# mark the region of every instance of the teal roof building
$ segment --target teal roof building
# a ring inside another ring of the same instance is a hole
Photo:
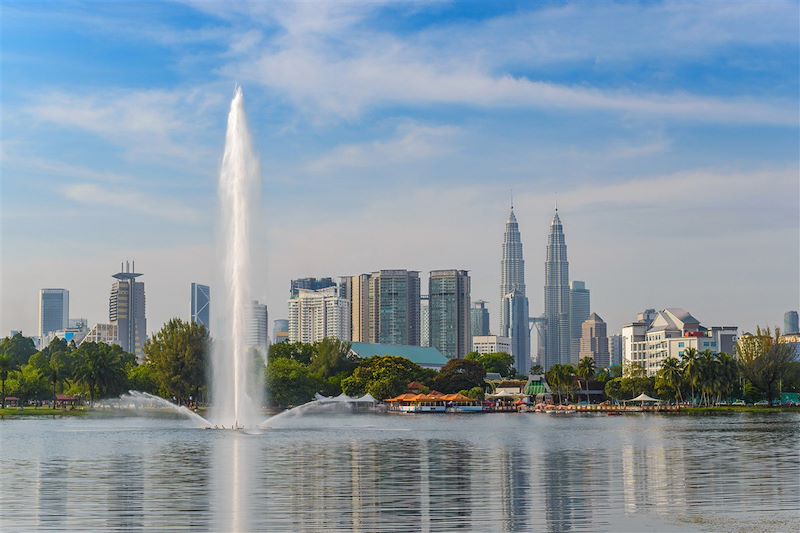
[[[438,370],[447,364],[448,360],[439,350],[434,347],[423,347],[419,346],[353,342],[351,345],[351,352],[359,358],[364,359],[376,356],[394,356],[404,358],[424,368]]]

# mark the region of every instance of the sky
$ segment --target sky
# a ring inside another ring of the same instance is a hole
[[[111,277],[123,260],[134,260],[146,286],[148,329],[152,333],[171,317],[189,318],[190,282],[211,283],[213,296],[219,269],[217,182],[229,103],[236,82],[243,86],[247,113],[262,171],[262,209],[256,221],[254,298],[268,304],[270,319],[285,318],[290,278],[350,275],[395,267],[420,270],[425,291],[429,269],[470,269],[473,299],[487,299],[496,331],[502,238],[512,193],[524,245],[527,291],[532,315],[542,313],[546,235],[556,204],[564,226],[572,278],[586,281],[593,308],[615,332],[644,308],[685,307],[706,325],[781,325],[784,311],[800,307],[800,142],[798,1],[758,2],[277,2],[1,2],[0,7],[1,186],[0,191],[0,332],[36,333],[38,288],[69,288],[71,316],[107,323]]]

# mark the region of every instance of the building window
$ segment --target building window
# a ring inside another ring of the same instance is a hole
[[[679,342],[678,345],[679,348],[684,348],[685,344],[684,342]]]

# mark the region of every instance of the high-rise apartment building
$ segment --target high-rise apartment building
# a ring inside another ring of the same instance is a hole
[[[143,274],[135,272],[135,261],[132,266],[126,262],[120,271],[112,276],[117,280],[112,285],[109,303],[109,317],[111,325],[116,326],[119,344],[124,351],[134,354],[139,362],[144,361],[144,346],[147,336],[145,305],[145,290],[144,283],[135,280]]]
[[[581,348],[582,328],[584,321],[588,319],[590,314],[590,291],[586,289],[585,282],[576,280],[571,282],[570,287],[570,355],[572,364],[577,364]]]
[[[369,343],[375,343],[418,346],[420,342],[420,285],[419,272],[404,270],[381,270],[370,275],[368,285],[369,318],[368,325]]]
[[[64,330],[69,326],[69,290],[58,288],[45,288],[39,290],[38,307],[38,335],[40,339],[45,339],[46,336],[52,332]]]
[[[490,335],[490,320],[489,311],[486,306],[487,302],[483,300],[478,300],[473,302],[470,312],[472,336],[486,336]]]
[[[369,302],[369,286],[370,274],[360,274],[362,275],[341,277],[339,287],[339,296],[350,302],[350,312],[351,328],[350,337],[353,342],[369,342],[370,307]]]
[[[253,300],[248,311],[246,335],[246,343],[249,348],[255,348],[263,353],[267,353],[269,346],[269,327],[268,310],[266,304],[260,304],[257,300]]]
[[[206,331],[210,333],[210,290],[209,286],[196,283],[191,283],[191,306],[190,310],[191,322],[199,324],[205,327]]]
[[[557,364],[569,364],[571,360],[570,305],[569,271],[566,245],[562,224],[557,209],[551,221],[546,250],[544,303],[546,323],[545,356],[543,365],[546,370]]]
[[[288,300],[289,309],[288,328],[290,342],[314,343],[328,337],[349,341],[351,332],[350,315],[350,302],[339,296],[337,287],[329,287],[317,290],[300,289],[297,296]]]
[[[470,350],[472,345],[470,317],[470,278],[467,270],[436,270],[430,272],[428,297],[429,296],[430,330],[431,345],[436,348],[449,359],[463,359]]]
[[[425,347],[430,347],[430,316],[429,299],[428,295],[421,295],[420,302],[420,346]]]
[[[290,298],[298,295],[300,289],[311,290],[318,290],[334,286],[336,285],[332,278],[329,277],[319,278],[308,277],[310,278],[303,278],[291,280],[290,285]]]
[[[607,327],[605,322],[596,313],[592,313],[582,324],[582,336],[580,342],[579,360],[585,357],[589,357],[594,360],[597,369],[610,368],[610,357],[608,348]]]
[[[798,318],[798,311],[787,311],[784,315],[784,325],[783,334],[787,335],[791,335],[800,333],[800,326]]]

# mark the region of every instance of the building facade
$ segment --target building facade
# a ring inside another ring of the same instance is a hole
[[[582,332],[583,324],[590,316],[590,291],[585,287],[585,282],[576,280],[571,282],[570,287],[570,338],[571,363],[576,365],[580,357]]]
[[[300,289],[297,296],[289,300],[288,337],[290,342],[300,342],[310,344],[320,341],[325,338],[335,338],[349,342],[351,329],[350,320],[350,302],[339,296],[337,287],[328,287],[317,290]]]
[[[488,308],[486,306],[487,302],[482,300],[478,300],[473,302],[472,303],[472,307],[470,311],[471,329],[472,336],[486,336],[490,335],[490,317]]]
[[[340,281],[339,295],[350,302],[351,331],[350,335],[352,342],[366,342],[369,338],[369,323],[370,317],[369,312],[370,308],[369,303],[369,286],[370,274],[360,274],[362,275],[342,277]]]
[[[425,347],[430,347],[430,312],[428,295],[421,295],[420,302],[420,346]]]
[[[580,342],[579,360],[585,357],[590,357],[595,361],[595,365],[597,369],[609,368],[611,366],[609,350],[609,342],[607,336],[607,324],[595,313],[591,313],[582,325],[582,334]]]
[[[147,336],[145,289],[144,283],[135,280],[143,274],[135,272],[135,263],[131,266],[126,262],[123,269],[121,264],[121,271],[112,276],[117,280],[112,285],[109,303],[109,319],[111,324],[117,327],[118,343],[124,351],[134,354],[139,362],[144,361],[144,346]]]
[[[79,344],[76,340],[77,346],[85,342],[101,342],[107,344],[115,344],[119,345],[118,328],[116,324],[109,324],[97,323],[92,326]]]
[[[196,283],[191,283],[191,299],[190,304],[191,322],[199,324],[205,327],[206,331],[210,333],[210,290],[209,286]]]
[[[64,330],[69,327],[69,290],[58,288],[45,288],[39,290],[38,301],[38,335],[41,339],[45,339],[50,333]]]
[[[289,342],[289,323],[288,319],[276,319],[273,323],[273,344],[279,344]]]
[[[643,367],[648,376],[654,376],[667,358],[682,359],[687,349],[691,348],[700,352],[708,350],[715,354],[724,351],[722,347],[733,347],[736,343],[738,328],[731,326],[724,326],[709,328],[702,326],[698,320],[685,310],[680,308],[669,308],[653,313],[649,310],[639,314],[636,321],[623,327],[622,332],[623,368],[634,363]]]
[[[617,366],[622,365],[622,335],[612,335],[608,337],[608,347],[610,359],[610,366]]]
[[[546,250],[544,301],[544,313],[546,321],[544,369],[547,370],[556,364],[569,364],[571,360],[570,305],[569,270],[567,255],[567,248],[561,221],[557,209],[551,221]]]
[[[784,325],[783,334],[788,335],[794,335],[800,333],[800,327],[798,315],[798,311],[787,311],[784,315]]]
[[[470,350],[472,343],[470,317],[470,278],[467,270],[435,270],[430,272],[429,286],[430,341],[432,346],[436,348],[449,359],[463,359]]]
[[[504,353],[511,354],[511,339],[505,336],[487,335],[485,336],[473,336],[472,341],[473,347],[473,351],[481,354],[498,353]]]

